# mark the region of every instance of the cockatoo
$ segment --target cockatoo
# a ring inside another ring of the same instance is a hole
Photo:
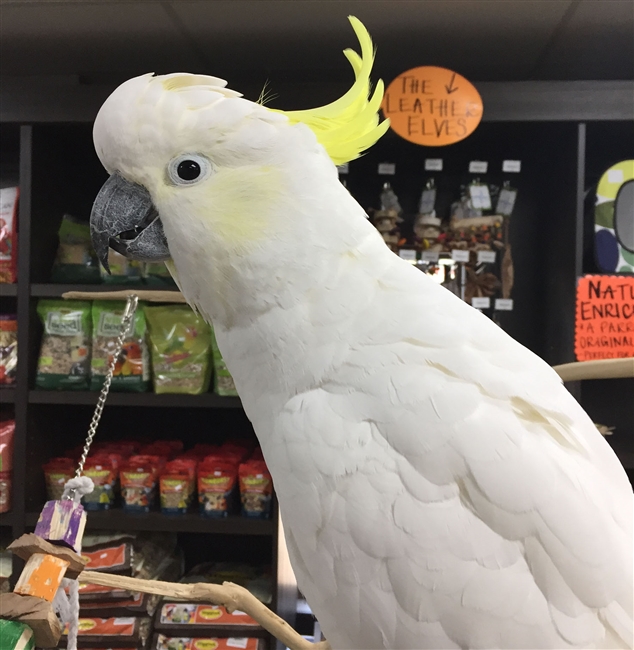
[[[376,116],[384,89],[379,82],[371,94],[369,80],[374,54],[369,34],[357,19],[351,18],[362,52],[345,51],[357,77],[351,90],[333,104],[309,111],[283,112],[243,98],[218,78],[193,74],[143,75],[121,84],[104,103],[94,123],[94,143],[100,160],[111,175],[96,199],[91,217],[94,247],[106,265],[108,245],[135,260],[166,261],[188,303],[213,323],[220,348],[273,476],[290,557],[299,585],[334,650],[632,648],[632,490],[621,464],[592,422],[546,363],[511,338],[500,327],[390,251],[338,177],[336,165],[357,157],[388,129]]]

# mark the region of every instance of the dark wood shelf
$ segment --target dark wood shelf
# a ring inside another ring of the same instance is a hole
[[[276,530],[275,521],[254,519],[236,515],[223,519],[205,518],[196,513],[190,513],[183,515],[165,515],[160,512],[152,512],[144,514],[131,513],[116,508],[111,510],[99,511],[91,511],[87,513],[87,530],[148,531],[184,532],[216,534],[264,536],[273,536]],[[40,513],[26,513],[26,526],[35,526]]]
[[[17,294],[17,284],[0,283],[0,297],[15,297]]]
[[[0,390],[0,404],[13,404],[15,401],[15,387],[2,387]]]
[[[124,393],[110,392],[106,403],[110,406],[132,406],[163,407],[192,408],[222,408],[241,409],[242,405],[239,397],[227,397],[219,396],[213,393],[206,393],[198,395],[142,393]],[[55,391],[33,390],[29,392],[29,403],[38,404],[96,405],[99,392],[85,391]]]
[[[65,293],[74,291],[89,292],[106,292],[138,290],[149,291],[159,290],[163,291],[170,290],[175,290],[175,288],[170,286],[158,287],[154,285],[138,284],[66,284],[44,283],[33,283],[30,288],[30,295],[34,297],[51,298],[60,298]]]
[[[0,528],[11,527],[13,526],[13,513],[11,512],[6,512],[8,513],[4,513],[0,514]]]

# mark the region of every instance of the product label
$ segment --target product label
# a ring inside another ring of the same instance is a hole
[[[481,309],[486,309],[490,308],[491,302],[490,297],[473,297],[471,301],[472,308]]]
[[[468,250],[459,250],[455,249],[451,251],[452,259],[457,262],[469,262],[469,258],[470,254]]]
[[[426,171],[443,171],[443,159],[425,159],[425,165],[424,167]]]
[[[167,603],[162,606],[160,617],[160,623],[170,625],[241,625],[258,626],[257,622],[249,616],[244,614],[241,615],[237,612],[229,614],[223,606],[201,605],[182,603]]]
[[[513,299],[496,299],[494,305],[495,303],[495,309],[499,311],[513,311]]]
[[[488,162],[484,161],[471,161],[469,164],[469,173],[487,173],[488,167]]]
[[[477,252],[477,263],[494,263],[496,259],[496,251],[486,251],[482,250]]]
[[[521,160],[504,160],[502,166],[502,171],[506,173],[521,173]]]
[[[82,333],[82,316],[81,312],[56,312],[50,311],[47,315],[45,327],[47,333],[60,336],[74,336]]]

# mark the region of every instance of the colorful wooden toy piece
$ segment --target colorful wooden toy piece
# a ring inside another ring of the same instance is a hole
[[[86,522],[86,514],[82,505],[69,498],[55,501],[47,501],[41,513],[35,529],[35,535],[55,544],[62,544],[79,552]]]
[[[58,557],[41,553],[34,553],[27,562],[14,589],[14,593],[42,598],[52,603],[66,571],[69,566],[69,562]]]
[[[56,648],[61,637],[62,628],[50,602],[36,597],[24,596],[14,593],[4,593],[0,598],[0,618],[12,621],[18,621],[27,625],[32,630],[34,643],[37,648]],[[4,642],[0,646],[4,650]]]
[[[34,642],[34,637],[33,632],[29,626],[23,623],[17,621],[5,620],[0,619],[0,644],[3,650],[31,650],[35,647]]]
[[[32,533],[23,535],[8,546],[8,550],[27,562],[34,553],[42,553],[57,557],[70,563],[65,574],[65,578],[76,579],[86,566],[87,560],[82,557],[72,550],[63,546],[57,546],[46,541]]]

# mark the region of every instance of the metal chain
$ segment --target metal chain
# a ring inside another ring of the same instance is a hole
[[[75,476],[78,479],[81,475],[101,418],[103,409],[108,395],[117,361],[122,350],[124,341],[128,330],[132,321],[138,305],[138,296],[134,295],[128,296],[122,319],[120,332],[116,340],[115,347],[95,409],[88,431],[88,434],[78,466]]]

